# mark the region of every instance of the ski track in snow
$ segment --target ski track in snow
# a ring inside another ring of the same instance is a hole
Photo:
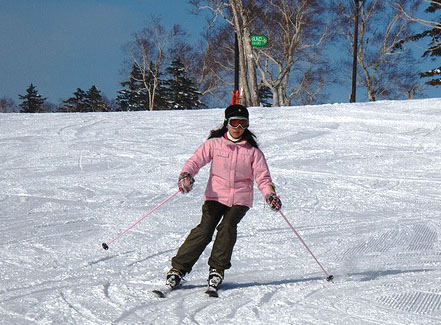
[[[0,228],[1,248],[0,271],[0,324],[441,324],[441,99],[421,100],[276,108],[250,108],[251,125],[266,156],[286,215],[328,272],[335,275],[335,283],[328,283],[320,269],[281,217],[264,206],[260,193],[256,189],[254,206],[241,223],[232,263],[217,300],[203,295],[207,278],[209,249],[205,251],[180,290],[172,292],[167,299],[155,298],[151,291],[162,284],[171,258],[188,233],[198,222],[209,166],[197,175],[194,191],[184,196],[179,194],[111,245],[108,251],[101,250],[100,243],[109,241],[176,190],[176,179],[184,162],[222,120],[223,109],[191,111],[69,114],[0,114]]]

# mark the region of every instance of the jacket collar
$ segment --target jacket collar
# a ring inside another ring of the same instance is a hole
[[[227,131],[224,135],[225,144],[228,145],[244,145],[248,142],[246,140],[242,138],[237,141],[233,141],[228,137],[228,133]]]

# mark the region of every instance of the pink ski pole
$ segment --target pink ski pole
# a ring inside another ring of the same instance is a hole
[[[333,282],[334,276],[329,274],[328,273],[312,252],[306,244],[302,238],[296,230],[292,225],[284,214],[280,209],[279,212],[281,215],[285,220],[289,226],[293,231],[300,241],[304,246],[317,263],[326,275],[326,280],[329,282]]]
[[[117,240],[135,226],[159,208],[176,195],[181,191],[178,190],[165,199],[155,207],[148,212],[125,230],[118,235],[107,243],[103,242],[101,246],[104,250],[108,250],[110,245]]]

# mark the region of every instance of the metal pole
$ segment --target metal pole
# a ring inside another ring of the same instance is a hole
[[[321,263],[320,263],[316,257],[312,252],[308,246],[300,235],[292,225],[287,218],[284,213],[280,210],[278,210],[278,211],[284,219],[289,226],[293,231],[300,241],[316,262],[322,270],[326,276],[326,280],[329,282],[333,282],[334,276],[328,273]]]
[[[179,190],[178,190],[172,194],[165,199],[155,207],[148,212],[142,217],[114,238],[106,243],[102,243],[102,249],[107,250],[109,249],[109,245],[110,245],[117,240],[135,226],[159,208],[176,195],[181,191]]]
[[[235,105],[239,104],[240,95],[239,86],[239,49],[237,33],[235,33],[235,42],[234,55],[235,61],[234,82],[234,89],[232,92],[232,104]]]
[[[357,65],[358,43],[358,35],[359,15],[359,11],[360,7],[359,4],[359,0],[354,0],[355,4],[354,23],[354,33],[353,54],[353,61],[352,82],[352,91],[350,100],[351,104],[356,102],[356,93]]]
[[[234,86],[234,90],[237,91],[239,90],[239,49],[237,33],[235,33],[235,69]]]

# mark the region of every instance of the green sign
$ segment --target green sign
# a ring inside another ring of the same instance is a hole
[[[252,35],[251,38],[251,46],[256,47],[263,47],[267,45],[268,41],[268,40],[267,36],[261,35]]]

